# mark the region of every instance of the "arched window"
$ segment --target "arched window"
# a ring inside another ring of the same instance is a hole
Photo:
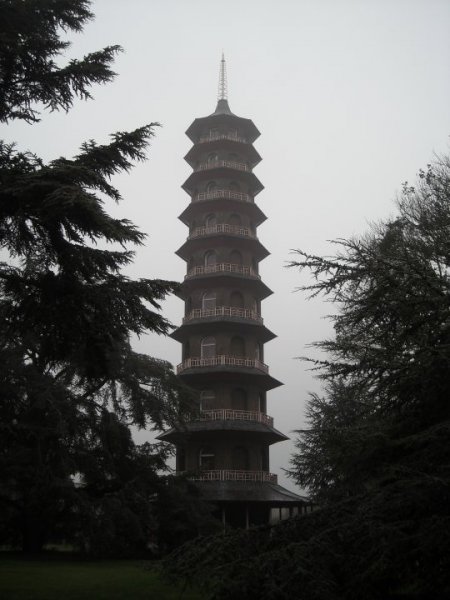
[[[232,408],[234,410],[247,410],[247,394],[245,390],[240,388],[233,389],[231,394]]]
[[[206,337],[201,340],[201,358],[203,359],[214,358],[216,354],[216,341],[214,337]]]
[[[269,455],[268,448],[262,445],[261,450],[261,469],[264,471],[269,471]]]
[[[262,361],[263,359],[263,349],[262,344],[258,343],[257,342],[255,349],[255,358],[258,360]]]
[[[213,164],[213,163],[217,162],[218,158],[218,154],[216,153],[212,153],[208,155],[208,159],[207,159],[209,164]]]
[[[238,336],[236,336],[231,339],[230,348],[230,354],[233,356],[240,357],[244,357],[245,355],[245,344],[244,339]]]
[[[240,215],[236,214],[231,214],[229,218],[229,224],[232,225],[237,226],[241,225],[241,219]]]
[[[258,401],[259,399],[259,411],[263,413],[266,413],[266,397],[264,392],[261,392],[260,391]]]
[[[240,252],[236,250],[233,250],[230,254],[230,255],[229,259],[231,264],[242,265],[242,256]]]
[[[244,298],[241,292],[237,291],[233,291],[230,296],[230,306],[236,308],[243,308],[244,306]]]
[[[254,273],[258,274],[258,261],[254,258],[252,258],[252,268],[254,272]]]
[[[240,191],[240,186],[237,182],[233,181],[229,183],[229,189],[232,191]]]
[[[183,345],[183,359],[185,360],[189,358],[190,358],[190,346],[189,341],[186,341]]]
[[[215,181],[211,181],[207,184],[206,189],[207,192],[212,192],[216,190],[217,188],[217,184]]]
[[[199,455],[199,466],[201,470],[215,470],[215,454],[213,449],[209,446],[205,446],[200,450]]]
[[[206,227],[210,227],[216,225],[217,221],[217,218],[215,214],[210,214],[206,216],[205,221],[205,225]]]
[[[215,309],[216,305],[216,292],[214,291],[207,291],[203,294],[202,299],[202,309],[205,310],[211,310]]]
[[[249,460],[248,451],[245,447],[241,446],[233,447],[232,454],[232,461],[233,469],[238,470],[247,470],[249,467]]]
[[[211,250],[210,250],[205,253],[204,258],[204,263],[206,267],[211,267],[216,265],[217,261],[217,256],[215,251]]]
[[[192,309],[192,299],[190,295],[187,299],[185,306],[185,316],[187,316],[191,313]]]
[[[215,402],[215,392],[212,390],[203,390],[200,394],[200,410],[211,410],[214,408]]]

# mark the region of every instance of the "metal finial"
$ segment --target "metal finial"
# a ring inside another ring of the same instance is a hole
[[[227,100],[228,93],[227,82],[226,65],[224,55],[222,51],[222,58],[220,64],[219,82],[218,89],[218,100]]]

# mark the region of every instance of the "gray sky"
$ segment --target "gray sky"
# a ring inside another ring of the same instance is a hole
[[[450,132],[450,3],[446,0],[207,0],[127,0],[97,0],[92,7],[97,17],[81,35],[75,35],[68,56],[78,56],[106,45],[119,44],[126,50],[116,60],[117,79],[109,86],[93,88],[94,102],[77,102],[68,115],[57,113],[44,116],[42,123],[32,126],[16,123],[5,129],[2,136],[38,153],[45,159],[74,154],[85,139],[106,143],[109,132],[130,130],[154,120],[162,123],[149,153],[149,161],[138,166],[131,174],[114,178],[125,199],[119,206],[108,207],[114,214],[130,218],[149,234],[146,247],[139,249],[131,272],[133,276],[182,280],[186,264],[173,253],[187,237],[187,229],[177,218],[190,199],[180,188],[191,170],[182,159],[191,145],[184,132],[195,117],[209,115],[215,108],[220,55],[223,48],[227,61],[230,108],[235,114],[252,119],[262,134],[255,145],[263,159],[254,172],[266,187],[256,200],[269,219],[259,228],[259,238],[272,254],[261,265],[261,277],[274,292],[261,306],[266,325],[279,336],[264,347],[271,374],[286,384],[268,394],[268,413],[274,416],[276,427],[287,434],[302,426],[307,392],[320,389],[305,365],[293,358],[310,352],[306,345],[329,334],[331,325],[322,317],[333,309],[320,301],[307,302],[303,293],[292,293],[308,276],[283,268],[293,247],[319,254],[331,252],[328,240],[363,233],[371,223],[394,213],[393,201],[404,180],[414,181],[416,172],[431,160],[434,152],[447,152]],[[136,343],[137,350],[178,363],[182,354],[178,342],[149,335]],[[279,474],[280,483],[293,490],[293,483],[281,474],[292,451],[292,441],[272,446],[271,471]],[[164,313],[175,325],[181,322],[183,303],[174,297],[165,303]],[[149,438],[142,431],[138,440]]]

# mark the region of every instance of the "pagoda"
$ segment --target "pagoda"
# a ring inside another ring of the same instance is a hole
[[[190,203],[179,217],[189,230],[188,237],[176,253],[187,263],[187,271],[179,293],[185,304],[185,315],[181,325],[171,336],[182,344],[182,361],[177,368],[178,375],[190,386],[198,391],[198,417],[182,426],[163,433],[159,439],[176,444],[176,470],[195,480],[204,497],[217,506],[217,515],[227,525],[242,527],[261,524],[307,510],[307,499],[282,488],[269,468],[269,446],[289,438],[274,428],[273,418],[267,415],[267,392],[283,384],[269,374],[269,368],[264,362],[264,345],[276,336],[265,326],[261,313],[261,302],[272,293],[259,275],[259,263],[269,254],[256,235],[258,227],[266,218],[254,199],[264,187],[252,170],[262,159],[252,144],[260,134],[253,121],[232,114],[228,103],[225,59],[221,57],[218,100],[214,114],[195,120],[185,133],[194,144],[185,157],[193,171],[182,186],[190,197]]]

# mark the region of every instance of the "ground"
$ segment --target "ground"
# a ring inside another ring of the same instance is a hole
[[[0,599],[5,600],[80,600],[131,600],[201,600],[201,596],[190,590],[185,590],[168,584],[161,579],[154,564],[147,561],[96,561],[92,562],[82,561],[0,558]]]

